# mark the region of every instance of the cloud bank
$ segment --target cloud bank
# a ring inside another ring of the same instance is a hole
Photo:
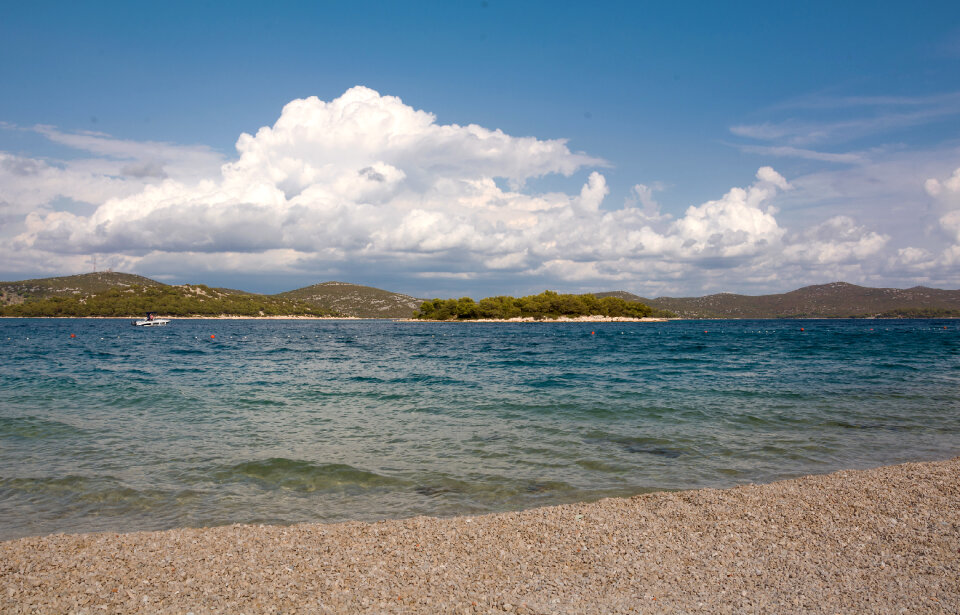
[[[397,276],[400,291],[417,292],[414,280],[449,279],[469,293],[482,280],[509,281],[509,287],[626,288],[653,294],[681,289],[693,292],[750,284],[785,285],[843,279],[860,282],[889,268],[940,276],[960,252],[960,175],[927,181],[926,193],[943,208],[939,232],[952,247],[935,253],[924,247],[891,247],[891,238],[844,214],[791,230],[778,223],[777,199],[795,187],[770,166],[761,167],[749,184],[675,215],[662,213],[652,194],[664,187],[636,183],[631,197],[619,208],[609,202],[604,160],[571,150],[564,140],[513,136],[476,125],[439,124],[433,114],[407,106],[399,99],[359,86],[328,102],[312,97],[287,103],[274,125],[238,137],[236,158],[228,161],[207,148],[121,141],[96,133],[68,134],[46,125],[32,129],[54,142],[96,155],[92,158],[57,162],[0,153],[0,251],[10,267],[43,267],[54,273],[85,269],[93,253],[117,269],[147,273],[164,270],[192,280],[196,271],[245,272],[314,275],[317,281],[345,272],[377,271]],[[579,191],[543,193],[527,189],[530,180],[550,175],[569,177],[584,176]]]

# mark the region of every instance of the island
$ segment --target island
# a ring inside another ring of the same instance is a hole
[[[539,294],[521,297],[501,296],[488,297],[476,302],[470,297],[455,299],[435,299],[423,302],[413,317],[418,320],[455,321],[497,320],[544,320],[575,319],[587,317],[597,317],[609,319],[660,319],[676,317],[672,312],[652,308],[645,304],[613,296],[599,298],[592,294],[562,294],[549,290]]]

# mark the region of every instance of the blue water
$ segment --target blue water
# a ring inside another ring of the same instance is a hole
[[[665,323],[556,323],[472,324],[330,321],[176,320],[165,328],[133,328],[127,320],[2,319],[0,331],[0,539],[55,532],[122,531],[235,523],[284,523],[480,513],[668,489],[729,486],[837,470],[960,455],[960,322],[948,320],[856,321],[681,321]]]

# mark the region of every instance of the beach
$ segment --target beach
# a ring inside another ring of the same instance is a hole
[[[243,525],[123,534],[106,533],[33,537],[0,543],[0,611],[7,613],[385,613],[957,613],[960,604],[960,457],[944,461],[906,464],[793,479],[764,485],[661,493],[489,515],[284,526]]]

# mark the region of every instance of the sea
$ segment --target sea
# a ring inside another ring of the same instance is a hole
[[[167,327],[131,327],[129,319],[0,319],[0,539],[55,533],[118,532],[232,524],[280,524],[479,514],[667,490],[728,487],[840,470],[960,456],[960,320],[728,320],[601,323],[452,323],[310,320],[173,320]]]

